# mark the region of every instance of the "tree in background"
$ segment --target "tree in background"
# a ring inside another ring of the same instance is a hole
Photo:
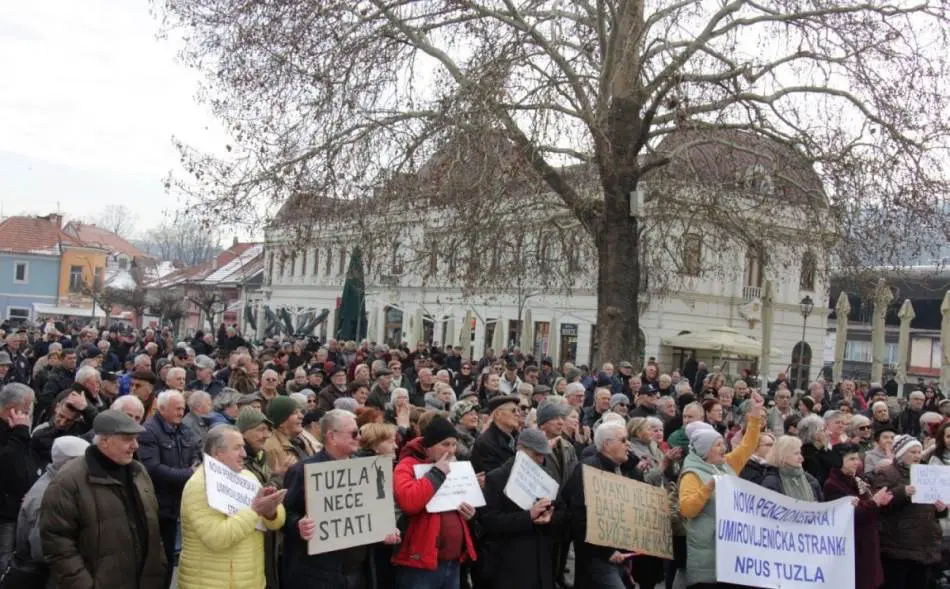
[[[136,237],[135,232],[135,228],[139,218],[137,214],[124,205],[107,205],[99,214],[83,222],[94,224],[97,226],[106,229],[127,240]]]
[[[145,252],[162,260],[171,261],[179,261],[188,266],[193,266],[214,258],[220,251],[218,232],[205,226],[198,219],[180,213],[173,221],[166,221],[156,228],[147,231],[138,245]]]
[[[169,21],[186,29],[189,62],[207,73],[209,102],[235,138],[224,161],[181,146],[191,177],[176,183],[195,199],[190,208],[210,221],[259,228],[292,198],[295,219],[320,221],[341,209],[348,217],[369,216],[419,203],[416,181],[426,185],[426,207],[459,212],[455,226],[439,228],[464,239],[479,233],[485,241],[532,218],[583,236],[596,264],[598,348],[605,359],[638,358],[642,278],[673,274],[668,267],[646,260],[643,251],[675,246],[645,247],[645,226],[652,221],[631,213],[630,195],[647,183],[660,219],[712,227],[709,251],[724,251],[724,239],[754,247],[750,238],[795,243],[806,249],[829,229],[841,238],[833,259],[840,268],[866,263],[868,253],[887,263],[896,242],[924,254],[948,239],[941,212],[948,188],[942,161],[949,146],[947,63],[948,4],[941,0],[897,4],[863,0],[800,1],[602,0],[286,0],[163,0]],[[706,195],[696,201],[675,198],[692,177],[661,173],[670,163],[711,141],[719,144],[706,165],[735,164],[707,185],[685,189]],[[797,219],[815,229],[791,232],[769,214],[777,203],[798,208]],[[821,176],[818,185],[800,182],[800,171],[788,166],[799,157]],[[745,201],[733,205],[716,195],[739,188]],[[387,192],[404,196],[380,202],[376,197]],[[471,246],[468,256],[484,256],[485,249]],[[733,214],[750,209],[765,219]],[[710,129],[728,131],[709,140]],[[802,198],[786,198],[784,186]]]

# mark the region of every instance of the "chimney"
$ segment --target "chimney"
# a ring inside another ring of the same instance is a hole
[[[62,228],[62,215],[59,213],[53,213],[46,216],[45,218],[52,223],[56,225],[57,228]]]

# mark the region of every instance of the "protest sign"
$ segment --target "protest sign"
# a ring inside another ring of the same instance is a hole
[[[673,559],[669,499],[664,489],[584,465],[582,470],[587,519],[586,543],[615,548],[619,550],[636,552],[668,559]]]
[[[304,470],[307,514],[316,524],[315,533],[308,546],[308,555],[319,554],[379,542],[396,529],[395,520],[391,458],[384,456],[371,457],[306,464]]]
[[[927,504],[933,504],[938,500],[950,505],[950,466],[936,465],[925,465],[917,464],[911,466],[910,475],[910,483],[916,490],[912,498],[912,503]]]
[[[207,498],[209,506],[215,510],[228,515],[232,515],[242,508],[250,506],[261,486],[259,482],[243,476],[209,455],[205,454],[203,461]],[[264,530],[263,524],[258,522],[258,529]]]
[[[849,497],[826,503],[806,502],[790,498],[734,476],[716,477],[715,499],[716,517],[716,568],[718,582],[754,587],[792,589],[812,589],[824,587],[839,589],[855,586],[854,563],[854,508]]]
[[[523,452],[519,451],[516,456],[508,481],[504,489],[504,494],[513,502],[524,510],[529,510],[538,499],[544,498],[556,500],[559,488],[559,484],[535,462]]]
[[[486,503],[471,462],[466,461],[450,462],[450,470],[444,482],[426,505],[427,513],[437,513],[456,510],[461,503],[465,502],[474,507],[483,507]],[[416,464],[414,468],[414,475],[418,479],[425,475],[433,464]]]

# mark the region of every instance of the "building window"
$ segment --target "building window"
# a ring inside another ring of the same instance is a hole
[[[403,261],[399,251],[399,247],[397,243],[393,248],[392,255],[391,270],[392,274],[397,275],[401,275],[403,272]]]
[[[30,320],[30,310],[26,308],[12,307],[7,307],[7,319],[15,323],[26,321]]]
[[[700,236],[696,234],[689,234],[684,236],[683,245],[683,273],[690,276],[699,276],[701,268],[702,245]]]
[[[800,290],[814,291],[815,285],[815,278],[817,267],[817,262],[815,254],[810,251],[806,251],[802,256],[800,280]]]
[[[83,278],[82,266],[75,265],[70,267],[69,276],[69,292],[74,293],[78,293],[82,292],[83,284],[84,283]]]
[[[24,284],[28,282],[28,262],[14,262],[14,283],[22,283]]]
[[[844,360],[849,361],[870,363],[872,359],[871,341],[857,341],[847,340],[845,347]]]
[[[766,258],[763,245],[757,244],[750,244],[747,250],[744,278],[744,286],[749,287],[762,288],[764,281]]]

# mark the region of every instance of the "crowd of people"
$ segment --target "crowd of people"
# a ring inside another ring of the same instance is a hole
[[[169,330],[118,331],[48,325],[0,332],[0,588],[121,589],[211,588],[294,589],[628,588],[729,587],[716,579],[715,477],[732,474],[795,499],[820,502],[850,496],[855,507],[856,589],[947,588],[948,548],[947,505],[914,503],[909,469],[916,464],[950,465],[950,403],[933,384],[900,399],[878,384],[816,381],[802,391],[793,391],[783,373],[760,393],[749,373],[731,381],[721,372],[693,360],[681,371],[664,371],[652,357],[640,371],[627,361],[589,369],[509,350],[490,351],[472,363],[459,347],[267,338],[253,346],[231,326],[176,342]],[[392,457],[396,526],[380,543],[311,555],[307,547],[315,533],[303,489],[305,465],[364,456]],[[662,488],[670,499],[673,560],[589,544],[582,469],[586,465]],[[206,495],[205,454],[261,486],[250,505],[229,515],[211,508]],[[518,506],[503,492],[520,451],[558,482],[557,498],[538,499],[528,510]],[[425,506],[445,482],[452,461],[471,461],[486,505],[460,504],[457,510],[430,514]],[[433,465],[418,479],[414,466]]]

